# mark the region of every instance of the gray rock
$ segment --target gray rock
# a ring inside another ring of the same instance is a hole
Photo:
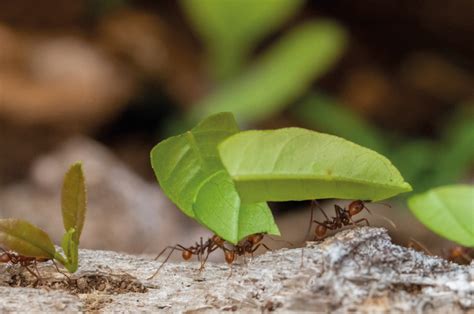
[[[246,264],[241,261],[233,265],[232,276],[229,266],[223,264],[207,263],[204,271],[199,272],[197,262],[167,263],[153,280],[147,279],[162,264],[145,256],[135,256],[106,251],[81,250],[80,270],[72,276],[72,284],[66,284],[63,276],[53,272],[52,266],[41,266],[40,271],[45,278],[37,287],[49,287],[49,290],[28,288],[1,288],[0,293],[0,310],[50,310],[54,308],[112,311],[170,311],[174,312],[235,310],[246,312],[276,311],[280,312],[315,311],[343,313],[348,311],[371,312],[417,312],[462,313],[474,310],[474,265],[462,266],[409,249],[392,244],[385,229],[364,227],[342,231],[320,243],[308,243],[305,249],[283,249],[267,253],[253,259]],[[35,280],[24,271],[20,273],[18,268],[9,267],[0,278],[0,283],[13,285],[22,273],[21,285],[27,285]],[[21,303],[17,295],[28,296],[28,302]],[[53,291],[54,283],[60,287]]]

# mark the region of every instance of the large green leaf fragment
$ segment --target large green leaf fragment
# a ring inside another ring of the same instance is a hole
[[[450,185],[432,189],[424,193],[413,196],[408,200],[408,205],[412,212],[423,224],[436,233],[448,239],[468,247],[474,247],[474,186],[470,185]]]
[[[235,183],[243,202],[250,203],[265,201],[282,201],[330,198],[371,200],[376,201],[388,198],[403,192],[411,191],[410,185],[404,181],[398,170],[394,167],[388,159],[376,152],[335,136],[299,128],[283,128],[285,129],[262,131],[247,131],[239,133],[229,138],[220,144],[219,150],[222,161]]]
[[[209,177],[216,172],[223,169],[222,164],[218,156],[217,146],[222,140],[240,131],[239,130],[232,113],[220,113],[209,117],[204,120],[194,128],[183,134],[169,138],[161,142],[152,149],[151,156],[151,162],[153,169],[162,189],[169,198],[188,216],[194,217],[192,205],[201,184]]]
[[[227,111],[233,112],[239,122],[251,123],[260,120],[278,112],[305,92],[316,78],[324,74],[332,67],[342,54],[346,38],[344,29],[335,22],[324,20],[316,22],[308,22],[295,28],[286,35],[250,68],[235,80],[229,82],[196,105],[192,116],[199,118],[213,113]]]
[[[279,235],[279,230],[275,223],[270,209],[265,202],[249,204],[241,204],[240,198],[238,193],[231,178],[225,170],[216,173],[203,183],[198,193],[193,207],[197,220],[202,224],[206,226],[212,231],[228,241],[235,244],[240,240],[249,235],[262,232],[270,234]]]
[[[46,232],[24,220],[9,218],[11,219],[0,219],[0,247],[6,248],[25,256],[47,258],[54,258],[56,251],[54,245]]]
[[[79,239],[83,228],[85,219],[87,202],[86,197],[86,193],[85,180],[81,163],[77,163],[72,165],[66,174],[63,182],[62,193],[62,214],[64,227],[67,233],[71,229],[75,229],[75,239],[76,243],[79,243]]]

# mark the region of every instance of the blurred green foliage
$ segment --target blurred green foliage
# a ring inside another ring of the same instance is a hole
[[[249,55],[260,41],[267,35],[278,28],[281,24],[290,18],[304,4],[303,0],[224,0],[181,0],[182,6],[195,30],[202,38],[206,46],[208,55],[208,61],[215,78],[218,81],[232,78],[240,72]]]
[[[309,126],[317,126],[320,131],[340,136],[361,145],[372,149],[384,154],[387,150],[384,140],[377,129],[371,125],[361,117],[349,109],[338,104],[337,100],[321,92],[314,92],[303,101],[295,105],[292,109],[292,114],[305,124]]]
[[[197,119],[217,112],[233,112],[239,122],[246,124],[257,122],[282,110],[286,106],[302,95],[310,86],[314,79],[320,76],[330,69],[342,53],[345,41],[345,32],[339,25],[330,21],[321,21],[317,22],[308,22],[293,29],[286,35],[251,67],[240,76],[220,88],[196,105],[193,114]]]

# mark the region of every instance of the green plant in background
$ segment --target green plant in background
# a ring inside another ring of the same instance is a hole
[[[330,198],[381,200],[412,190],[410,185],[404,181],[397,169],[382,155],[341,138],[300,128],[285,128],[277,130],[240,132],[231,113],[220,113],[209,117],[189,131],[161,142],[151,151],[151,162],[157,178],[163,190],[182,211],[224,239],[234,244],[248,235],[259,233],[280,234],[266,201],[282,201]]]
[[[426,226],[434,232],[461,245],[469,247],[474,247],[474,186],[470,185],[451,185],[449,186],[444,186],[432,189],[424,193],[415,195],[409,198],[408,205],[414,215]]]
[[[0,245],[18,253],[23,256],[29,257],[51,259],[56,260],[72,273],[76,271],[78,267],[78,250],[80,237],[84,224],[86,212],[86,194],[85,181],[81,163],[75,163],[66,174],[64,179],[62,191],[62,213],[64,226],[66,231],[61,242],[61,246],[64,252],[64,255],[57,251],[49,236],[46,232],[24,220],[11,218],[7,219],[0,219]]]
[[[295,28],[286,35],[251,67],[235,78],[195,105],[192,114],[196,117],[202,117],[216,112],[229,111],[234,113],[238,121],[245,124],[254,123],[281,111],[286,106],[299,97],[308,89],[313,81],[332,67],[335,62],[340,57],[345,40],[345,34],[343,29],[335,23],[330,21],[320,21],[318,22],[308,22]]]
[[[258,1],[250,0],[182,0],[181,4],[191,23],[204,42],[208,53],[208,62],[217,81],[229,79],[238,75],[250,54],[264,37],[276,29],[298,11],[304,2],[303,0],[262,0]]]
[[[289,30],[250,65],[245,65],[245,60],[261,39],[279,26],[302,6],[303,0],[263,0],[259,1],[241,0],[222,1],[218,0],[183,0],[182,4],[194,27],[203,39],[209,52],[212,67],[217,77],[216,90],[196,104],[187,119],[193,122],[216,112],[233,112],[240,123],[246,124],[253,123],[279,112],[303,94],[310,86],[313,81],[328,71],[341,56],[347,39],[345,31],[337,22],[326,20],[308,21]]]

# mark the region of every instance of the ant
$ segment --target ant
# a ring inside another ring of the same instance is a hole
[[[271,250],[267,245],[261,242],[264,237],[264,233],[257,233],[248,236],[243,240],[236,245],[230,250],[226,248],[224,251],[225,253],[225,259],[228,264],[232,264],[234,261],[236,256],[242,256],[245,258],[246,254],[250,254],[253,258],[253,254],[259,247],[263,246],[266,250]]]
[[[315,231],[315,236],[314,240],[320,240],[324,238],[328,230],[337,230],[349,225],[356,225],[360,223],[365,222],[367,226],[370,226],[369,222],[366,218],[362,218],[354,221],[353,217],[358,214],[364,209],[365,209],[371,214],[370,210],[365,206],[365,203],[370,201],[355,200],[350,203],[347,208],[343,208],[338,205],[334,205],[335,207],[335,212],[336,216],[330,219],[322,208],[318,204],[315,200],[311,203],[317,206],[321,211],[326,219],[322,222],[313,219],[313,206],[311,209],[311,216],[310,227],[313,222],[317,224]]]
[[[149,279],[154,278],[159,272],[164,265],[169,259],[175,250],[181,251],[183,260],[187,261],[191,259],[193,255],[196,255],[198,260],[201,264],[199,271],[201,271],[204,269],[204,265],[208,258],[211,253],[219,248],[226,250],[224,245],[225,241],[216,235],[215,235],[204,242],[202,236],[200,239],[200,243],[196,242],[195,245],[188,247],[184,247],[183,245],[177,244],[174,246],[167,246],[156,256],[154,260],[159,259],[167,250],[171,250],[170,251],[166,258],[157,270]]]
[[[264,237],[264,233],[259,233],[250,235],[236,245],[231,248],[226,247],[226,241],[217,235],[214,235],[203,243],[202,237],[199,243],[197,241],[194,246],[186,247],[179,244],[172,246],[168,246],[161,251],[156,257],[155,260],[162,256],[168,249],[170,252],[157,270],[149,279],[154,278],[169,259],[174,251],[177,250],[182,252],[182,258],[187,261],[191,259],[193,255],[196,255],[198,260],[201,264],[199,271],[202,271],[207,260],[210,254],[218,249],[223,249],[225,261],[231,265],[237,256],[244,256],[250,253],[253,257],[253,253],[261,246],[265,247],[266,249],[271,250],[265,244],[261,243]]]
[[[450,248],[448,253],[447,255],[447,259],[452,262],[463,265],[467,265],[471,263],[473,259],[474,253],[474,249],[471,249],[459,246],[455,246],[455,247]]]
[[[0,263],[5,263],[18,264],[23,267],[37,279],[38,282],[41,278],[37,265],[38,262],[46,262],[52,259],[49,258],[37,257],[24,256],[12,251],[7,251],[0,247],[0,249],[3,253],[0,256]],[[28,266],[33,266],[36,271],[36,274],[32,269]]]

